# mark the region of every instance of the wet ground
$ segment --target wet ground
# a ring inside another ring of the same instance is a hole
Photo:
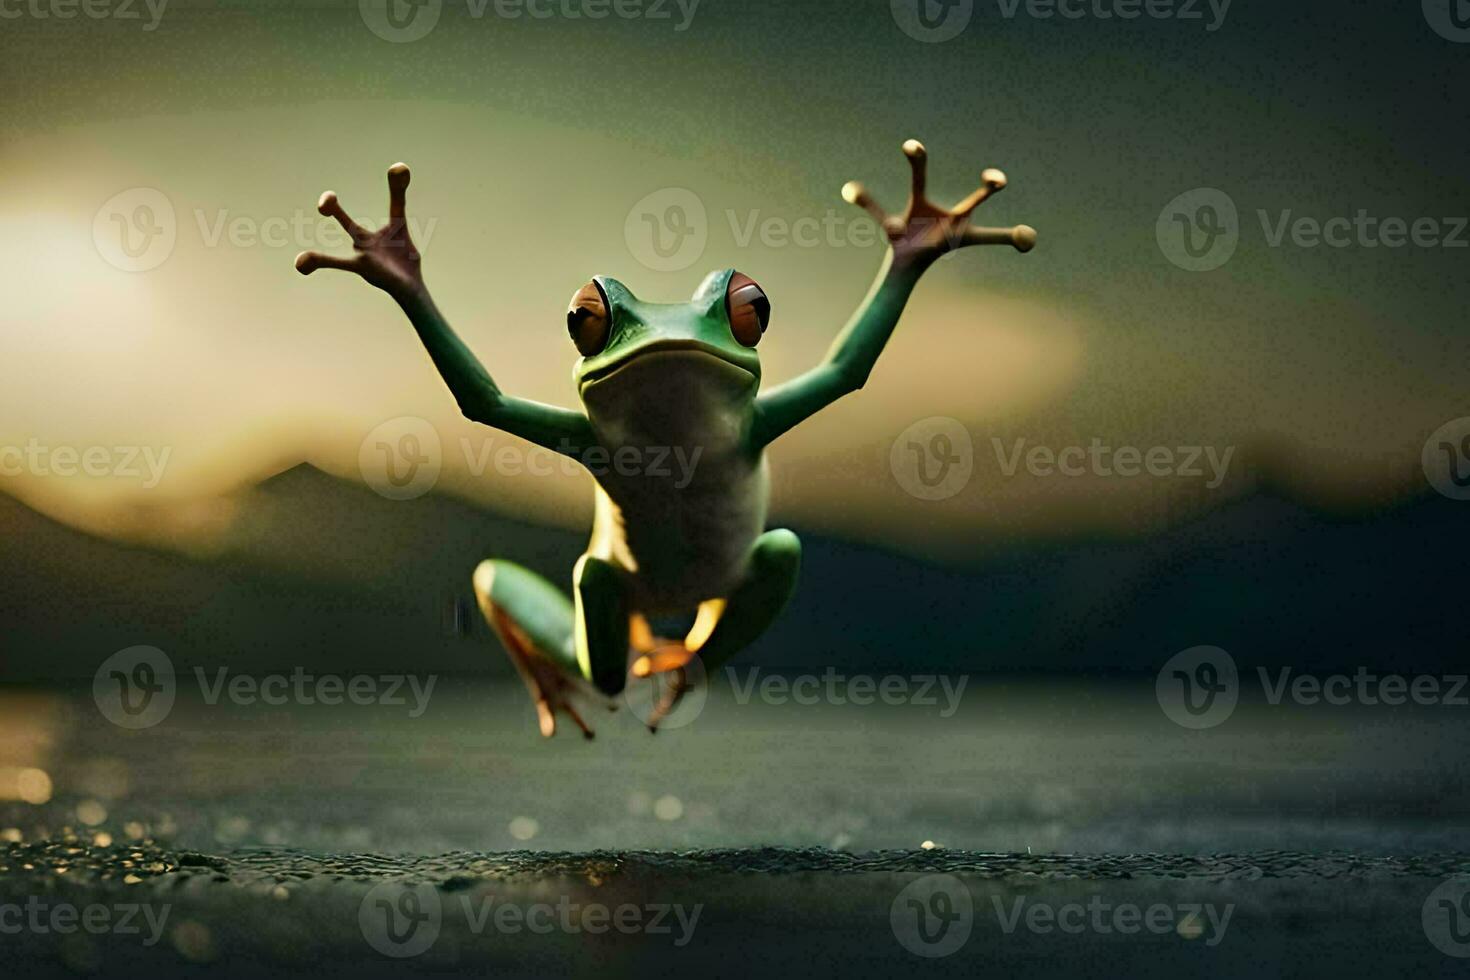
[[[1221,976],[1465,975],[1470,960],[1470,910],[1457,876],[1470,876],[1466,822],[1470,745],[1464,708],[1270,705],[1248,697],[1223,725],[1193,732],[1166,719],[1147,681],[971,679],[956,701],[936,682],[928,705],[912,679],[907,702],[864,706],[741,695],[748,677],[720,678],[705,706],[652,737],[629,708],[592,718],[599,738],[540,740],[520,690],[446,675],[416,704],[268,705],[219,697],[181,674],[173,707],[156,725],[132,731],[107,721],[89,690],[0,692],[0,966],[8,974],[396,974],[411,972],[659,974],[775,971],[850,976],[911,974]]]

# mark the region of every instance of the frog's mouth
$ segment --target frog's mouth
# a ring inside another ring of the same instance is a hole
[[[739,381],[745,384],[755,383],[758,375],[734,353],[696,339],[688,338],[667,338],[635,347],[616,360],[601,366],[585,375],[581,380],[580,389],[584,393],[593,387],[611,379],[632,365],[643,360],[646,356],[658,354],[675,357],[691,363],[704,362],[718,362],[719,367],[726,371],[739,371]]]

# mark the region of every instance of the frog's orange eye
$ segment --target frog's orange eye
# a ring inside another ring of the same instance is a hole
[[[742,345],[752,348],[757,346],[769,323],[771,308],[769,300],[761,287],[745,274],[735,272],[728,283],[726,301],[727,315],[732,333]]]
[[[586,284],[573,296],[567,314],[567,325],[572,341],[583,356],[592,356],[603,350],[607,343],[609,334],[608,305],[600,287],[595,281]]]

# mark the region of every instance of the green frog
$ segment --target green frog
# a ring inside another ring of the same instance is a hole
[[[595,478],[595,515],[589,545],[572,570],[570,595],[515,562],[491,557],[476,567],[471,580],[478,604],[532,695],[542,735],[552,737],[563,713],[590,739],[593,733],[573,698],[609,701],[624,690],[630,676],[657,685],[648,729],[653,731],[689,688],[694,658],[708,674],[760,636],[777,618],[795,591],[801,560],[801,541],[788,529],[766,529],[769,488],[765,448],[786,431],[865,383],[922,274],[942,255],[967,245],[1007,244],[1024,253],[1036,244],[1031,227],[989,228],[971,225],[974,209],[1007,184],[1001,170],[984,170],[980,187],[953,208],[938,207],[926,195],[927,152],[916,139],[902,144],[911,169],[911,193],[904,213],[890,217],[857,181],[843,186],[844,199],[867,210],[882,227],[890,244],[873,286],[822,362],[796,378],[762,391],[758,348],[772,320],[771,300],[755,279],[729,268],[710,273],[686,303],[648,303],[615,278],[596,276],[574,293],[567,314],[568,333],[579,354],[573,371],[581,412],[506,395],[450,326],[430,296],[404,214],[410,169],[400,162],[388,169],[389,221],[376,232],[357,225],[330,191],[321,196],[317,210],[339,222],[355,244],[350,258],[303,251],[294,264],[303,275],[325,268],[352,272],[389,294],[402,307],[465,416],[582,462]],[[693,622],[683,637],[656,636],[651,620],[681,615]],[[656,463],[673,451],[691,465],[677,469]]]

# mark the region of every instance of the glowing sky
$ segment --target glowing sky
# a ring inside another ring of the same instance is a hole
[[[934,196],[949,202],[971,191],[983,166],[1004,167],[1012,185],[983,209],[985,224],[1031,223],[1042,237],[1032,254],[977,248],[946,259],[929,275],[868,387],[775,445],[775,520],[956,556],[1000,535],[1131,531],[1245,491],[1258,478],[1323,506],[1365,507],[1424,489],[1417,460],[1428,433],[1467,413],[1466,248],[1270,244],[1278,222],[1355,215],[1446,220],[1470,213],[1464,85],[1470,50],[1431,31],[1417,5],[1234,4],[1217,31],[1182,20],[1040,19],[981,2],[958,37],[930,44],[904,34],[886,1],[816,4],[707,0],[668,17],[511,18],[450,2],[425,38],[393,44],[369,30],[358,4],[170,3],[149,32],[139,20],[22,16],[0,21],[7,108],[0,134],[0,444],[167,450],[163,477],[0,475],[0,488],[70,523],[124,535],[210,533],[213,498],[302,460],[356,480],[361,441],[382,420],[411,414],[431,421],[446,446],[440,488],[521,517],[576,524],[591,512],[585,478],[471,473],[459,440],[511,439],[464,423],[398,309],[377,291],[333,272],[302,280],[290,267],[296,250],[324,247],[313,202],[329,186],[360,219],[385,215],[384,168],[402,158],[415,168],[409,201],[437,301],[508,392],[572,405],[565,301],[593,273],[609,273],[648,299],[683,300],[710,269],[733,265],[758,279],[774,301],[773,325],[760,349],[769,383],[814,363],[865,291],[882,253],[865,218],[837,197],[842,181],[858,176],[891,208],[901,207],[907,172],[898,145],[911,135],[928,143]],[[1004,472],[1017,439],[1029,446],[1233,447],[1232,471],[1214,490],[1199,479]],[[974,438],[973,478],[955,497],[927,502],[906,494],[889,469],[890,446],[914,423],[933,415],[957,418]],[[1170,263],[1154,236],[1161,211],[1178,193],[1219,187],[1239,209],[1239,246],[1223,268],[1193,273]],[[147,272],[116,269],[93,238],[116,194],[136,213],[137,187],[162,195],[174,212],[172,251]],[[666,272],[624,233],[636,204],[669,188],[690,190],[705,209],[703,254]],[[805,218],[803,243],[782,237]]]

